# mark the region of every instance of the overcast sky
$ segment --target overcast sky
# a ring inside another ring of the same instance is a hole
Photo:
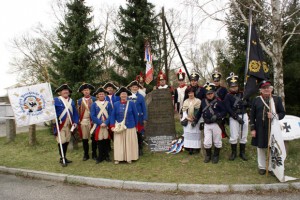
[[[10,0],[6,1],[2,1],[0,8],[0,25],[1,29],[0,34],[0,65],[1,69],[0,78],[0,97],[7,92],[3,89],[17,83],[15,74],[9,74],[9,63],[13,56],[13,51],[11,47],[11,40],[15,37],[19,37],[29,31],[39,23],[40,23],[47,28],[56,27],[55,23],[56,21],[52,11],[51,6],[53,4],[53,0]],[[221,34],[219,31],[220,25],[215,26],[209,23],[207,23],[202,26],[198,37],[203,41],[225,38],[224,31]],[[86,4],[93,7],[95,12],[93,17],[97,17],[98,13],[97,12],[103,4],[114,5],[118,7],[121,5],[126,6],[126,0],[86,0]],[[156,6],[157,12],[163,5],[167,11],[167,9],[172,8],[180,9],[183,1],[177,0],[148,0]]]

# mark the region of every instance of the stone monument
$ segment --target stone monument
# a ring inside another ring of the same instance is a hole
[[[174,139],[176,135],[174,115],[174,109],[172,101],[172,97],[169,89],[156,89],[147,95],[146,101],[148,106],[148,120],[147,124],[145,128],[145,132],[146,140],[151,151],[167,151],[169,148],[173,139]]]

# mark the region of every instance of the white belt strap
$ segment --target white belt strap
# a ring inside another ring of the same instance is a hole
[[[103,105],[101,104],[97,101],[95,102],[100,109],[100,111],[97,116],[97,117],[99,120],[101,116],[103,113],[106,118],[108,117],[108,113],[107,112],[106,107],[108,103],[106,100],[105,103]],[[93,124],[93,126],[91,130],[90,129],[90,134],[92,134],[96,128],[96,124]]]
[[[60,122],[65,115],[66,114],[67,114],[71,124],[73,124],[71,117],[70,112],[73,113],[72,103],[72,99],[69,99],[68,103],[67,101],[67,106],[63,99],[63,97],[59,96],[60,99],[64,105],[65,109],[64,110],[59,117]]]

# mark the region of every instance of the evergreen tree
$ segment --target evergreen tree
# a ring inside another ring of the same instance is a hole
[[[150,3],[145,0],[127,0],[126,9],[120,6],[118,14],[120,20],[119,29],[114,31],[115,37],[115,41],[118,48],[116,52],[112,52],[118,68],[120,69],[111,69],[111,78],[116,81],[123,85],[127,84],[131,81],[141,72],[145,73],[144,49],[145,41],[148,40],[151,46],[151,51],[154,59],[156,58],[157,52],[159,30],[158,29],[159,24],[157,16],[155,16],[154,5]],[[153,60],[153,64],[155,65],[157,61]]]
[[[101,48],[99,48],[99,41],[101,37],[97,29],[91,28],[92,16],[90,16],[91,8],[86,6],[83,0],[70,0],[67,4],[67,12],[64,18],[64,21],[59,23],[58,28],[56,32],[57,36],[57,42],[52,44],[52,60],[54,67],[48,70],[52,78],[54,88],[64,83],[68,83],[75,92],[79,86],[84,82],[88,82],[93,84],[98,82],[97,78],[101,75],[100,57]]]
[[[228,34],[229,49],[227,51],[218,53],[218,62],[219,70],[225,77],[229,76],[229,73],[232,72],[239,76],[239,81],[241,86],[243,86],[244,77],[245,73],[246,53],[247,48],[248,28],[247,24],[241,23],[243,20],[233,4],[234,3],[230,3],[229,13],[226,18],[226,22]],[[253,23],[260,27],[258,30],[260,38],[263,41],[267,44],[269,43],[268,38],[264,36],[267,35],[266,31],[269,25],[265,23],[264,16],[257,12],[253,11],[252,15]],[[249,11],[248,7],[251,5],[251,1],[245,0],[241,0],[239,4],[238,4],[241,10],[245,16],[249,16]],[[265,58],[268,64],[269,59],[265,54]],[[262,6],[264,1],[261,1],[260,0]]]
[[[300,37],[292,37],[290,43],[285,49],[283,53],[284,75],[285,89],[286,99],[285,97],[286,103],[286,112],[291,115],[300,116],[300,104],[299,106],[300,93],[295,91],[300,84],[300,73],[299,69],[300,61]],[[300,21],[300,14],[298,11],[293,17],[293,18],[289,23],[285,24],[284,33],[290,32],[294,24],[298,24]],[[289,15],[293,13],[300,8],[300,4],[298,0],[293,0],[289,6],[287,14]],[[284,42],[288,38],[284,37]],[[299,27],[297,32],[300,32],[300,28]]]

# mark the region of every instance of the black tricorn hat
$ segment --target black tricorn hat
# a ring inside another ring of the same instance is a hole
[[[70,87],[66,84],[62,84],[62,85],[58,87],[55,91],[55,93],[61,92],[61,91],[65,89],[69,90],[70,93],[72,93],[72,91]]]
[[[190,75],[190,80],[198,81],[200,77],[200,75],[198,73],[194,72]]]
[[[230,87],[238,86],[238,76],[237,76],[232,72],[231,72],[229,77],[226,78],[227,83],[229,86]]]
[[[103,92],[107,95],[108,95],[108,93],[103,87],[99,87],[93,94],[95,97],[98,93]]]
[[[135,80],[133,81],[126,86],[127,89],[131,89],[129,88],[133,86],[138,86],[139,88],[143,88],[137,80]]]
[[[220,81],[221,77],[222,77],[221,73],[220,73],[216,71],[212,74],[212,77],[213,81]]]
[[[214,83],[210,83],[208,82],[203,86],[205,90],[206,95],[207,94],[210,93],[214,93],[216,88],[216,87]]]
[[[94,86],[88,83],[84,83],[79,87],[78,92],[82,92],[85,88],[86,89],[94,90],[96,88]]]
[[[127,87],[121,86],[119,90],[114,94],[117,96],[121,96],[119,95],[123,92],[126,92],[128,96],[133,94],[126,88]]]
[[[111,82],[107,82],[103,87],[105,90],[107,87],[111,87],[116,90],[119,88]]]

